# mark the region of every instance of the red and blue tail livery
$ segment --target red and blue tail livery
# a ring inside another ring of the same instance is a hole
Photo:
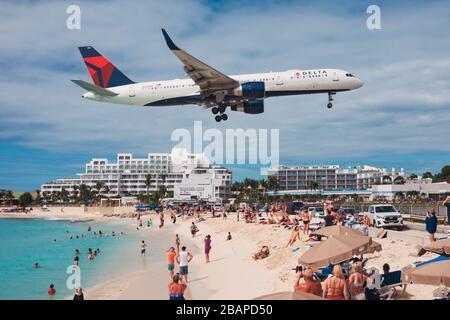
[[[125,75],[106,58],[97,51],[91,46],[86,46],[84,47],[79,47],[80,52],[86,65],[89,72],[96,86],[107,88],[131,84],[135,83]]]

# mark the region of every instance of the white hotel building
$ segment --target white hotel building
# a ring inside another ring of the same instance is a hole
[[[133,158],[132,153],[118,153],[116,163],[104,158],[95,158],[86,164],[84,173],[77,174],[79,178],[59,179],[41,185],[41,194],[48,194],[59,192],[64,189],[70,193],[76,193],[74,186],[84,184],[95,189],[96,182],[103,182],[111,191],[105,195],[110,197],[130,195],[143,195],[147,194],[146,176],[150,174],[151,180],[150,193],[158,190],[164,184],[168,191],[173,191],[175,200],[202,200],[216,203],[225,201],[230,197],[232,176],[231,171],[222,167],[210,166],[207,158],[202,154],[190,154],[184,149],[173,149],[171,153],[149,153],[147,158]]]

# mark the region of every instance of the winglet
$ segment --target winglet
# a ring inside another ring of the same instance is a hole
[[[167,33],[163,27],[162,32],[163,33],[166,43],[170,50],[180,50],[174,43]]]

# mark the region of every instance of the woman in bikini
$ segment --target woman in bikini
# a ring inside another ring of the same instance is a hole
[[[353,268],[354,272],[350,275],[348,282],[349,282],[349,291],[351,299],[352,300],[366,300],[365,293],[365,289],[367,285],[367,278],[362,272],[362,264],[359,262],[357,262],[353,264]]]
[[[300,231],[298,226],[295,226],[292,231],[290,239],[287,244],[286,247],[289,247],[291,245],[298,239],[300,240],[300,236],[299,235]]]
[[[324,298],[330,300],[348,300],[349,296],[347,284],[343,274],[342,267],[339,265],[335,265],[333,268],[332,276],[325,280],[324,288],[323,293],[324,291]]]

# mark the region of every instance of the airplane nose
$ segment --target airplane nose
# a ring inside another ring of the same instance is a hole
[[[364,84],[362,80],[358,79],[356,79],[356,89],[361,88],[363,85]]]

